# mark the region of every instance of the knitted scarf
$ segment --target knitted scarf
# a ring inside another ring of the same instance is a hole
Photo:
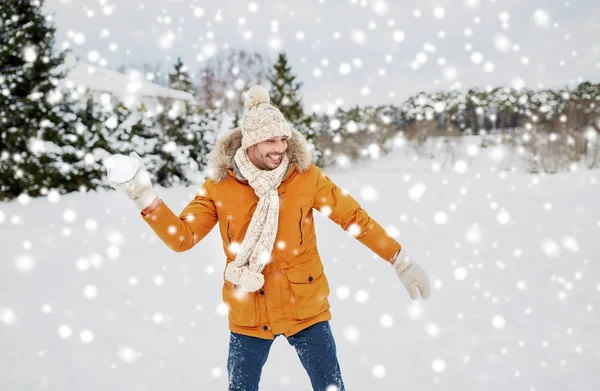
[[[253,292],[261,288],[264,283],[264,277],[262,273],[265,264],[269,262],[278,228],[279,212],[279,196],[277,190],[287,172],[289,164],[289,158],[285,152],[278,167],[272,170],[260,170],[251,162],[245,148],[239,148],[234,157],[235,163],[243,176],[259,198],[257,206],[239,250],[234,261],[228,264],[225,273],[225,278],[235,284],[241,285],[243,289],[249,292]]]

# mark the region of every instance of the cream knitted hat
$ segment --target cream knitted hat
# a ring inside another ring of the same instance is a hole
[[[268,92],[264,87],[257,85],[248,90],[246,95],[242,126],[242,148],[247,149],[248,147],[275,137],[279,137],[286,136],[291,139],[292,133],[290,127],[281,112],[275,107],[270,104],[270,98]]]

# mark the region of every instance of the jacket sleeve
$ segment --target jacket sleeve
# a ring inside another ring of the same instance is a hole
[[[383,228],[362,209],[358,202],[347,193],[338,188],[324,173],[319,172],[319,177],[317,181],[315,198],[313,207],[326,215],[345,230],[350,232],[354,237],[386,261],[392,263],[394,257],[401,247],[399,243],[390,236],[387,233]]]
[[[177,252],[182,252],[190,249],[208,234],[213,229],[217,222],[217,217],[215,204],[208,191],[205,182],[195,197],[184,209],[179,216],[175,215],[164,202],[160,203],[157,208],[147,215],[140,214],[143,218],[150,226],[161,240],[171,249]]]

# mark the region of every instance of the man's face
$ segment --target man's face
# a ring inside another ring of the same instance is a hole
[[[284,154],[288,146],[287,136],[283,136],[270,139],[252,146],[248,147],[247,152],[249,158],[256,167],[261,170],[272,170],[278,167],[281,163]]]

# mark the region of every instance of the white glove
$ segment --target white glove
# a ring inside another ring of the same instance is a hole
[[[399,278],[406,288],[411,298],[415,301],[419,296],[419,291],[421,297],[426,300],[430,295],[430,286],[428,277],[424,269],[417,264],[413,263],[411,259],[402,247],[393,265]]]
[[[132,178],[124,182],[119,182],[111,181],[111,170],[119,170],[119,167],[107,166],[107,176],[111,185],[117,190],[127,195],[141,211],[150,205],[157,196],[152,187],[152,184],[142,159],[138,156],[136,152],[131,152],[129,155],[130,159],[136,160],[137,162],[134,161],[138,166],[137,170]]]

